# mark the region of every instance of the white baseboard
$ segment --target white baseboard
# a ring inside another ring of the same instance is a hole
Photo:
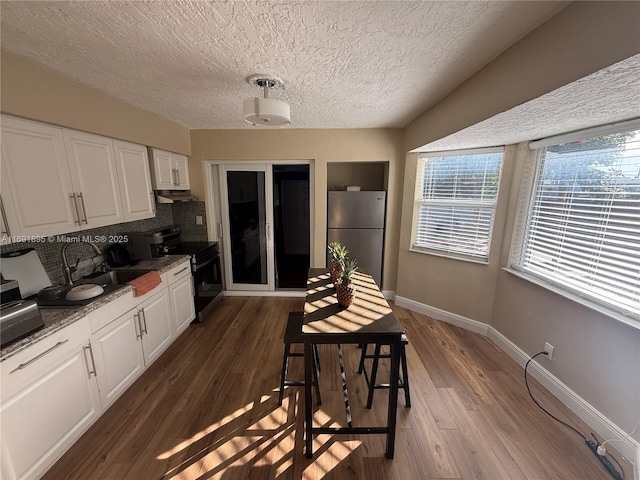
[[[591,427],[601,438],[618,440],[614,447],[631,462],[635,463],[634,474],[636,480],[640,480],[640,443],[631,438],[614,423],[548,371],[534,361],[530,364],[529,373],[557,398]],[[402,297],[396,296],[395,304],[408,309],[460,327],[487,337],[523,368],[530,356],[514,343],[490,325]]]
[[[270,296],[281,297],[288,297],[303,298],[307,295],[305,290],[287,290],[265,291],[241,291],[223,290],[223,296],[259,296],[266,297]],[[395,291],[382,291],[384,298],[395,302]]]
[[[269,297],[267,296],[276,297],[297,297],[303,298],[307,295],[305,290],[288,290],[266,291],[239,291],[223,290],[223,296],[231,297],[232,296],[252,296]]]
[[[637,457],[640,444],[627,436],[625,432],[609,419],[534,360],[529,367],[529,373],[566,406],[592,428],[604,439],[616,439],[615,448],[623,455],[633,463]],[[488,338],[507,354],[523,368],[530,356],[493,327],[489,327]],[[588,436],[590,432],[583,432]]]
[[[487,336],[489,325],[470,319],[466,317],[442,310],[425,304],[408,299],[404,297],[396,296],[396,305],[415,311],[445,322],[485,336]]]

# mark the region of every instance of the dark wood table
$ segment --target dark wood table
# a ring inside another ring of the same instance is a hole
[[[311,459],[313,455],[312,439],[314,434],[386,434],[386,456],[392,459],[394,455],[401,338],[404,331],[375,282],[368,274],[356,273],[353,283],[356,287],[356,294],[353,304],[347,308],[340,306],[337,302],[336,294],[327,269],[311,268],[309,272],[304,310],[303,331],[305,354],[305,428],[306,456]],[[365,343],[391,345],[391,366],[387,424],[383,427],[356,427],[352,425],[340,344],[367,344]],[[313,344],[338,344],[347,419],[347,427],[313,427],[312,394]]]

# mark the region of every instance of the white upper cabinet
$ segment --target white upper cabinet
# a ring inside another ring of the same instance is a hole
[[[114,140],[113,143],[123,208],[125,221],[132,221],[155,217],[155,200],[151,180],[147,150],[145,146],[122,141]]]
[[[77,131],[2,115],[1,188],[5,223],[2,227],[2,243],[8,242],[11,236],[48,236],[154,217],[155,208],[147,150],[144,146]]]
[[[189,173],[188,162],[188,158],[184,155],[173,153],[173,159],[177,177],[177,183],[176,188],[180,190],[186,190],[190,189]]]
[[[187,156],[152,148],[151,147],[150,152],[152,159],[151,164],[152,170],[153,188],[156,190],[188,190],[190,187],[188,161]]]
[[[1,188],[6,221],[13,236],[30,236],[53,235],[75,231],[80,228],[77,205],[80,200],[75,197],[65,149],[63,129],[10,117],[3,116],[1,128],[2,132],[1,151]]]
[[[81,217],[82,227],[91,228],[125,222],[124,218],[112,139],[77,131],[64,129],[64,137],[71,176],[79,212]]]
[[[1,197],[0,199],[0,244],[4,245],[12,242],[12,239],[10,237],[11,234],[6,220],[6,215],[4,211],[4,208]]]

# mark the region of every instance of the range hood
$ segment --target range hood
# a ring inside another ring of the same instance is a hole
[[[173,191],[166,190],[162,191],[156,191],[156,198],[158,203],[172,203],[185,202],[198,201],[200,200],[189,192],[191,191]]]

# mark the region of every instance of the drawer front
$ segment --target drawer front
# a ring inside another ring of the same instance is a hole
[[[185,260],[185,261],[174,267],[165,274],[169,285],[170,285],[187,275],[191,275],[191,264],[189,259]]]
[[[90,324],[91,333],[95,333],[111,322],[136,306],[138,302],[137,297],[133,297],[133,292],[131,291],[111,301],[105,305],[95,310],[88,315]]]
[[[0,376],[2,385],[0,401],[3,402],[8,399],[40,377],[53,365],[55,365],[78,349],[79,346],[88,343],[90,332],[88,319],[85,317],[39,341],[13,356],[0,363]]]

